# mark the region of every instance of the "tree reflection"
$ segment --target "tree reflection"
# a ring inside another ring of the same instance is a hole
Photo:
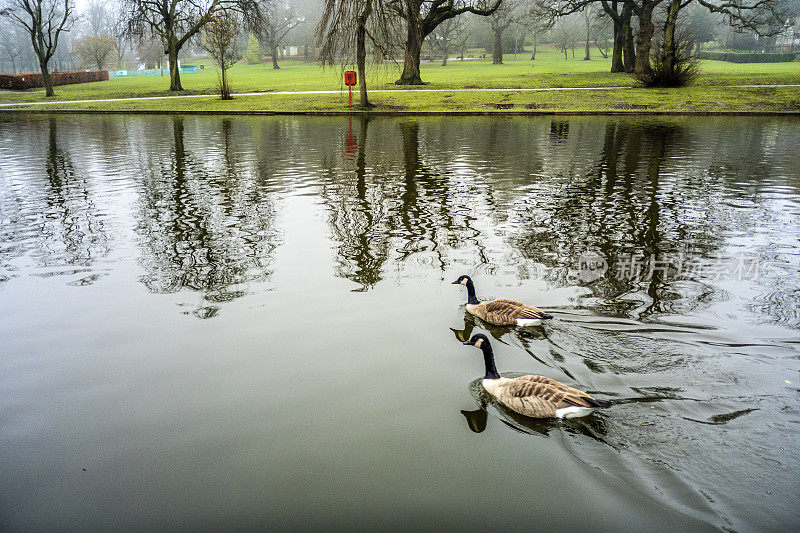
[[[352,123],[347,130],[351,133],[345,140],[345,158],[349,159],[355,144],[355,172],[337,172],[329,161],[326,173],[330,179],[323,190],[323,196],[328,207],[329,224],[335,240],[338,244],[336,250],[336,274],[359,285],[357,291],[368,290],[383,279],[383,267],[387,259],[391,229],[386,213],[388,199],[391,195],[382,188],[380,183],[367,183],[368,170],[366,156],[370,118],[362,116],[358,121],[358,135],[352,135]]]
[[[550,267],[553,282],[566,285],[574,282],[566,277],[583,253],[589,250],[597,251],[606,263],[607,270],[602,278],[587,282],[594,294],[604,298],[604,312],[625,315],[640,304],[635,299],[617,300],[619,296],[640,291],[648,302],[636,312],[639,318],[670,311],[670,303],[675,297],[665,278],[678,267],[669,261],[681,254],[718,249],[722,245],[712,219],[696,219],[690,227],[681,215],[683,208],[676,197],[701,197],[703,190],[687,190],[670,166],[671,154],[684,152],[686,133],[680,125],[665,123],[656,125],[613,121],[606,124],[599,158],[587,171],[559,189],[541,209],[548,213],[545,232],[541,230],[541,217],[527,221],[525,213],[521,217],[520,230],[511,240],[527,258],[542,259]],[[561,135],[563,128],[550,127]]]
[[[66,143],[73,137],[59,135],[59,119],[52,115],[46,122],[36,118],[28,122],[29,131],[26,137],[15,142],[31,144],[20,153],[44,155],[25,162],[15,155],[9,166],[4,165],[2,178],[8,169],[10,179],[0,192],[0,205],[3,221],[0,225],[0,259],[4,260],[28,254],[35,264],[46,269],[35,274],[41,276],[84,274],[83,278],[71,282],[77,285],[91,284],[99,278],[98,273],[89,273],[98,260],[109,253],[109,240],[105,220],[107,215],[97,208],[94,191],[82,168],[75,164]],[[8,276],[0,275],[0,283],[13,276],[13,268]]]
[[[42,228],[40,244],[42,248],[41,260],[44,265],[66,264],[70,265],[91,266],[96,258],[108,254],[108,240],[101,215],[96,207],[86,179],[76,168],[68,151],[63,148],[58,138],[58,119],[52,115],[48,120],[47,156],[45,162],[45,173],[48,192],[44,195],[46,220]]]
[[[399,122],[399,143],[395,144],[385,129],[389,121],[378,121],[381,132],[373,136],[369,119],[362,119],[359,125],[358,146],[355,156],[355,168],[351,171],[345,170],[349,156],[348,143],[340,169],[332,159],[324,161],[326,178],[322,193],[329,215],[329,224],[337,245],[336,274],[356,282],[361,290],[368,290],[383,278],[386,263],[390,261],[399,267],[418,266],[443,271],[449,263],[453,250],[468,247],[472,254],[483,252],[482,244],[475,238],[481,232],[472,226],[474,218],[469,215],[466,197],[453,194],[450,176],[438,165],[431,169],[420,154],[420,125],[418,121]],[[381,155],[371,166],[367,160],[373,152]]]
[[[220,149],[214,153],[207,146],[202,159],[186,148],[184,117],[177,116],[172,119],[172,149],[170,153],[150,152],[147,160],[143,163],[142,214],[139,231],[143,238],[144,251],[142,261],[147,272],[140,280],[153,292],[176,292],[188,289],[202,294],[204,302],[193,313],[202,318],[214,317],[220,309],[217,304],[245,295],[247,283],[268,281],[272,274],[273,251],[277,245],[274,226],[275,210],[272,199],[237,170],[236,135],[230,119],[222,119],[220,136],[215,145]]]

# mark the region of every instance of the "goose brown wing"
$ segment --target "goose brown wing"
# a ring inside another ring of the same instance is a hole
[[[504,384],[505,394],[510,398],[517,398],[529,402],[534,400],[538,403],[545,402],[554,409],[574,406],[579,407],[601,407],[606,403],[596,400],[586,393],[563,384],[553,379],[537,375],[527,375],[510,380]]]
[[[535,307],[526,305],[520,302],[504,299],[484,303],[487,314],[492,314],[507,317],[513,319],[538,319],[551,318],[545,312]]]

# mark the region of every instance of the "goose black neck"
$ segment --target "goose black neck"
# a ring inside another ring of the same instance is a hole
[[[475,305],[480,303],[476,297],[474,285],[471,279],[468,279],[466,285],[468,293],[468,299],[467,303]]]
[[[484,342],[481,348],[483,352],[486,370],[485,379],[499,379],[500,377],[495,366],[493,351],[491,347],[488,342]]]

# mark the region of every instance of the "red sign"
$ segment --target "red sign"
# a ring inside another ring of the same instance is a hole
[[[357,83],[357,75],[356,71],[344,71],[344,84],[347,86],[355,86]]]

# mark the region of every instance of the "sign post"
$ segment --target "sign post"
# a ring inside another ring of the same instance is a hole
[[[347,87],[348,85],[349,93],[349,107],[352,107],[352,86],[357,85],[357,75],[356,71],[344,71],[344,82]]]

